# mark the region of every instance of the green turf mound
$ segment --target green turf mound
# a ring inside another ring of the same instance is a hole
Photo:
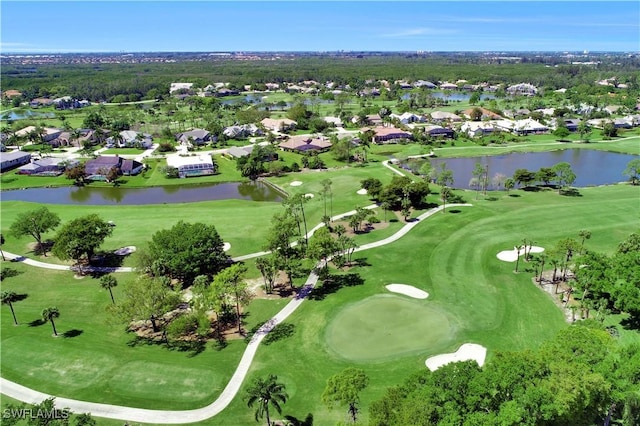
[[[376,295],[345,307],[335,315],[326,328],[325,340],[330,352],[348,360],[365,362],[385,360],[427,351],[431,352],[447,345],[454,337],[455,333],[445,312],[421,300],[411,300],[397,295]]]

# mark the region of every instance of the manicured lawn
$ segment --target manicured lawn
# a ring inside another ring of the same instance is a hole
[[[562,237],[576,237],[580,228],[593,231],[587,248],[611,252],[620,240],[637,230],[637,204],[640,188],[625,185],[580,189],[580,197],[562,197],[551,191],[536,193],[512,191],[513,198],[503,193],[494,194],[497,201],[469,197],[475,206],[452,209],[429,218],[396,243],[354,255],[365,263],[347,272],[360,274],[365,284],[343,287],[303,304],[287,321],[294,325],[294,335],[259,349],[248,379],[272,373],[285,383],[291,399],[284,405],[284,413],[301,418],[312,412],[316,425],[333,424],[344,419],[345,409],[328,410],[319,400],[328,377],[351,365],[362,367],[370,377],[370,385],[362,394],[362,420],[366,422],[368,404],[381,396],[388,385],[400,383],[406,376],[423,367],[427,357],[454,350],[464,342],[479,343],[489,348],[489,358],[497,350],[515,350],[536,347],[566,324],[548,295],[531,283],[531,273],[513,274],[513,264],[499,261],[495,254],[520,242],[524,238],[533,239],[536,245],[549,248]],[[104,308],[109,304],[108,295],[93,278],[74,279],[70,273],[36,270],[17,264],[4,264],[23,272],[2,282],[2,289],[13,289],[29,296],[14,305],[20,322],[36,320],[45,306],[57,305],[62,315],[56,323],[60,331],[81,330],[74,338],[52,338],[50,325],[12,327],[9,308],[2,306],[2,376],[37,389],[76,398],[155,408],[195,408],[211,402],[234,370],[244,344],[236,341],[220,352],[208,348],[196,356],[155,346],[127,346],[132,336],[122,333],[122,327],[107,324]],[[133,219],[145,230],[136,234],[139,242],[153,228],[180,218],[208,217],[228,241],[220,226],[239,238],[241,234],[253,235],[263,222],[252,230],[233,230],[232,223],[251,204],[234,201],[188,205],[189,211],[175,205],[117,210],[120,215],[116,229],[129,223],[117,240],[124,242],[128,233],[134,232]],[[397,339],[364,359],[353,345],[348,357],[335,348],[350,335],[364,347],[375,348],[374,340],[364,341],[361,328],[381,326],[376,313],[387,315],[402,308],[402,318],[387,317],[394,336],[404,335],[415,340]],[[357,198],[358,181],[350,182],[326,171],[314,174],[281,178],[281,185],[299,178],[303,187],[286,187],[306,192],[317,187],[324,176],[335,178],[334,194],[344,194],[345,200],[334,200],[334,211],[345,211]],[[239,395],[222,414],[200,424],[254,424],[253,413]],[[450,332],[420,346],[415,341],[423,324],[413,331],[410,320],[442,323],[445,316]],[[270,316],[283,306],[284,301],[255,300],[249,308],[247,329]],[[408,283],[429,292],[429,298],[421,302],[388,293],[384,286],[390,283]],[[322,215],[323,203],[317,197],[309,203],[309,216]],[[24,203],[3,204],[3,234],[5,226],[4,210],[11,214]],[[79,213],[63,205],[64,220],[89,211],[88,207]],[[254,214],[270,218],[264,202]],[[355,174],[347,173],[351,181],[367,168],[354,168]],[[355,314],[364,324],[345,319]],[[116,302],[121,295],[122,285],[116,287]],[[381,301],[387,297],[394,301],[389,306]],[[132,277],[117,275],[121,283]],[[255,242],[244,245],[248,253]],[[370,302],[377,309],[366,309]],[[157,383],[166,384],[160,391]]]

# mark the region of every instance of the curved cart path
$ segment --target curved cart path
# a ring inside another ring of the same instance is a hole
[[[54,400],[58,408],[67,408],[76,413],[89,413],[93,416],[128,421],[162,424],[182,424],[202,421],[217,415],[229,405],[238,392],[247,374],[262,339],[278,324],[282,322],[300,306],[318,281],[318,276],[314,270],[310,274],[297,296],[272,318],[259,328],[248,344],[238,365],[231,379],[218,398],[210,404],[198,409],[177,411],[145,409],[97,403],[58,397]],[[46,399],[54,396],[33,390],[0,377],[0,392],[17,400],[32,404],[39,403]],[[392,243],[401,238],[425,219],[442,210],[441,206],[424,213],[405,225],[393,235],[384,239],[358,247],[355,251],[362,251]],[[42,267],[42,262],[27,262],[23,260],[26,264]],[[447,207],[466,206],[471,206],[471,204],[451,204]],[[324,263],[319,261],[317,268],[323,267]],[[318,225],[312,231],[322,226]],[[354,214],[350,212],[343,215]]]

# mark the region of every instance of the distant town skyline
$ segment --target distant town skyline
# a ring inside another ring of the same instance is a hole
[[[202,1],[188,2],[166,1],[65,1],[3,1],[1,5],[0,53],[204,52],[273,51],[445,51],[591,51],[640,52],[640,1],[515,1],[409,1],[405,2],[385,1]]]

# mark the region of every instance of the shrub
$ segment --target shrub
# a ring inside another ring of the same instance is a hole
[[[159,152],[172,152],[176,150],[173,144],[165,142],[161,143],[160,142],[158,149]]]

